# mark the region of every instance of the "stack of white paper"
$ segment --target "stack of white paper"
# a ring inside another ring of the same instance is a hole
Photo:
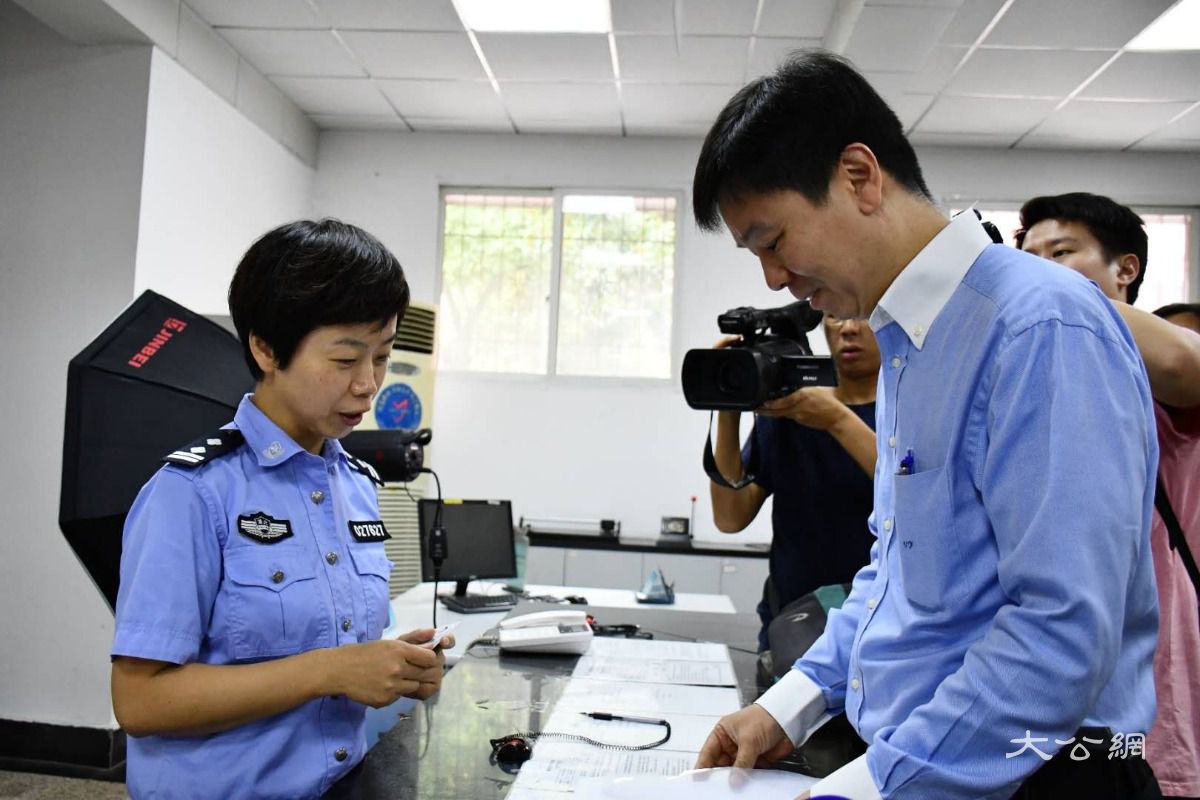
[[[654,742],[665,734],[664,726],[625,721],[593,719],[581,712],[598,712],[663,719],[671,724],[671,737],[666,743],[649,750],[629,751],[605,749],[588,744],[546,738],[535,744],[532,758],[524,764],[508,796],[509,800],[565,800],[586,779],[611,779],[624,776],[657,776],[661,779],[677,776],[693,767],[706,737],[722,715],[738,710],[740,703],[728,648],[723,644],[597,638],[579,663],[543,730],[585,736],[607,744],[634,745]]]

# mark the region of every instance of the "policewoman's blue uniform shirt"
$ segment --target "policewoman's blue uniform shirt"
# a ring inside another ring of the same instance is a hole
[[[141,489],[125,524],[113,654],[175,663],[238,664],[290,656],[310,650],[376,640],[387,623],[389,562],[385,556],[375,488],[362,463],[350,458],[336,440],[326,439],[321,456],[306,452],[258,409],[248,394],[240,403],[232,425],[245,439],[230,452],[210,458],[196,455],[197,466],[166,465]],[[133,798],[317,798],[365,756],[364,706],[341,696],[316,699],[279,715],[213,735],[194,737],[129,737],[126,783]]]
[[[1152,401],[1143,364],[1127,327],[1099,289],[1071,270],[990,241],[970,211],[953,220],[894,281],[870,318],[883,357],[877,392],[877,457],[871,530],[878,538],[842,609],[831,613],[825,632],[788,675],[758,701],[794,739],[802,738],[822,712],[843,709],[870,749],[814,788],[864,800],[1006,799],[1045,762],[1013,741],[1038,736],[1042,752],[1053,754],[1082,727],[1107,727],[1118,734],[1147,733],[1155,712],[1152,663],[1157,631],[1157,597],[1148,537],[1158,456]]]

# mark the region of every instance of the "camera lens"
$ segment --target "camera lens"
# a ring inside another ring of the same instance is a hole
[[[738,397],[744,396],[753,385],[757,377],[753,359],[731,359],[720,365],[716,374],[716,384],[718,389],[722,394]]]

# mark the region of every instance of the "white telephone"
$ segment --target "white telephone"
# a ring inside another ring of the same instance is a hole
[[[582,654],[586,652],[593,638],[593,632],[588,623],[586,611],[552,611],[532,613],[503,620],[499,624],[499,645],[502,650],[543,653],[568,654]]]

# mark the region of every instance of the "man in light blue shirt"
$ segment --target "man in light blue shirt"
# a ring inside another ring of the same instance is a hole
[[[1161,796],[1148,765],[1125,751],[1126,737],[1146,734],[1154,715],[1152,663],[1157,627],[1157,603],[1148,536],[1157,454],[1152,407],[1144,370],[1128,330],[1098,289],[1067,270],[1051,276],[1035,258],[992,242],[971,212],[948,223],[931,202],[918,164],[894,114],[853,68],[833,55],[810,53],[794,57],[775,74],[746,86],[728,103],[707,137],[697,167],[693,201],[698,223],[712,230],[723,220],[737,243],[759,257],[767,282],[838,316],[869,318],[883,356],[877,395],[877,452],[872,555],[842,610],[832,613],[824,634],[786,677],[755,704],[718,722],[697,764],[751,766],[779,759],[841,708],[869,746],[866,754],[822,781],[812,793],[853,798],[1136,798]]]

